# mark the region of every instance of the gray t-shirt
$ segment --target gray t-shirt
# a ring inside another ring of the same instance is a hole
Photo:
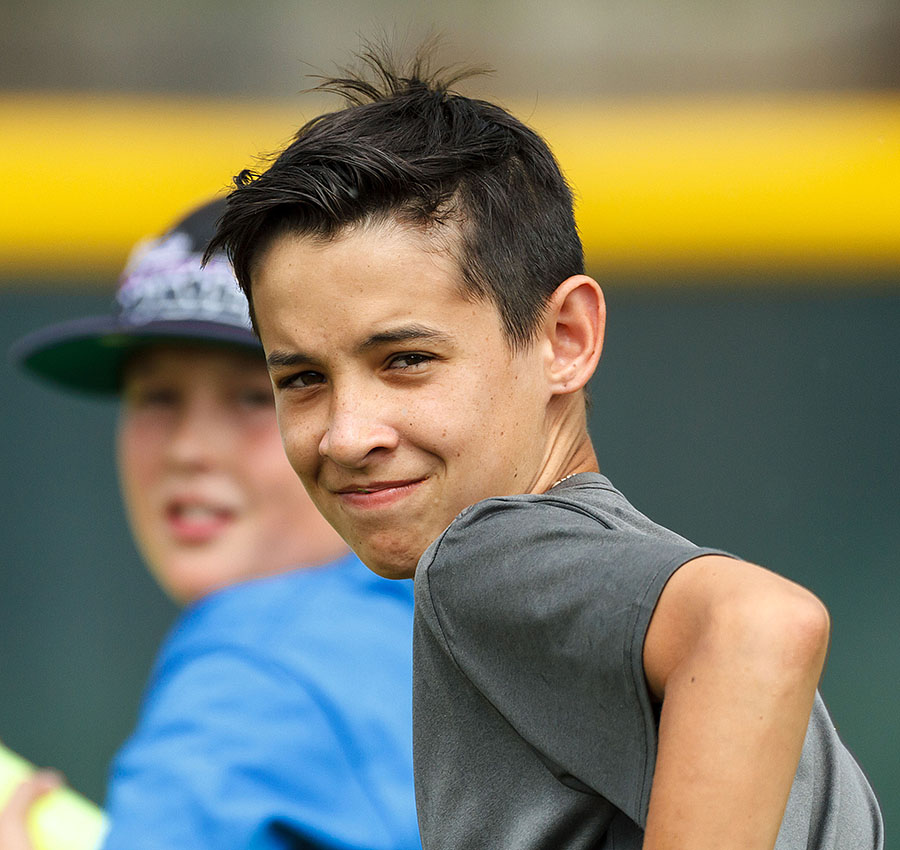
[[[427,850],[640,850],[656,754],[658,716],[645,682],[642,659],[644,637],[657,600],[671,574],[689,560],[718,551],[699,548],[642,515],[599,473],[582,473],[542,494],[487,499],[463,511],[423,555],[417,570],[414,657],[414,753],[420,830]],[[777,850],[865,850],[883,847],[880,812],[865,777],[838,738],[822,702],[817,698],[799,768],[778,842]]]

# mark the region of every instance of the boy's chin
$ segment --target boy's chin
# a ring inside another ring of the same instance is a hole
[[[389,554],[366,550],[362,548],[356,551],[358,556],[368,569],[380,576],[390,579],[405,579],[414,577],[419,557],[408,554],[391,553]]]

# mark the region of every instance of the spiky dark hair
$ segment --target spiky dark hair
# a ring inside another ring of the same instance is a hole
[[[232,260],[238,281],[252,305],[252,279],[255,265],[273,239],[286,232],[322,239],[333,238],[347,227],[368,222],[390,221],[422,229],[450,227],[453,238],[448,239],[460,268],[463,293],[475,299],[489,299],[497,306],[511,347],[526,346],[534,336],[548,298],[565,278],[583,271],[583,252],[574,221],[572,194],[545,140],[500,106],[454,92],[455,85],[478,70],[431,70],[429,50],[420,50],[404,69],[384,50],[368,48],[360,54],[361,69],[323,80],[316,88],[343,96],[347,106],[308,121],[262,174],[247,170],[238,175],[209,251],[224,250]]]

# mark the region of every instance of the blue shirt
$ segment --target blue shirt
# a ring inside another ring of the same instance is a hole
[[[302,569],[233,586],[206,597],[185,612],[164,644],[148,686],[137,729],[113,762],[107,805],[112,825],[103,850],[204,850],[272,850],[297,846],[351,850],[419,850],[414,804],[411,741],[411,675],[412,581],[389,581],[372,574],[352,555],[326,567]]]

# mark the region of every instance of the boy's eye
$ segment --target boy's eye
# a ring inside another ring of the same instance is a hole
[[[311,370],[290,375],[282,379],[276,380],[276,385],[281,389],[285,389],[293,387],[311,387],[325,382],[324,374]]]
[[[128,405],[134,408],[165,407],[171,407],[178,403],[179,397],[177,391],[170,389],[145,387],[147,388],[135,388],[125,392],[124,397]]]
[[[274,401],[273,394],[267,386],[266,388],[254,388],[245,390],[238,394],[238,398],[239,402],[248,407],[263,407],[267,408],[272,406]]]
[[[411,352],[394,356],[389,360],[388,367],[394,369],[402,369],[411,368],[427,362],[434,359],[428,355],[415,352]]]

